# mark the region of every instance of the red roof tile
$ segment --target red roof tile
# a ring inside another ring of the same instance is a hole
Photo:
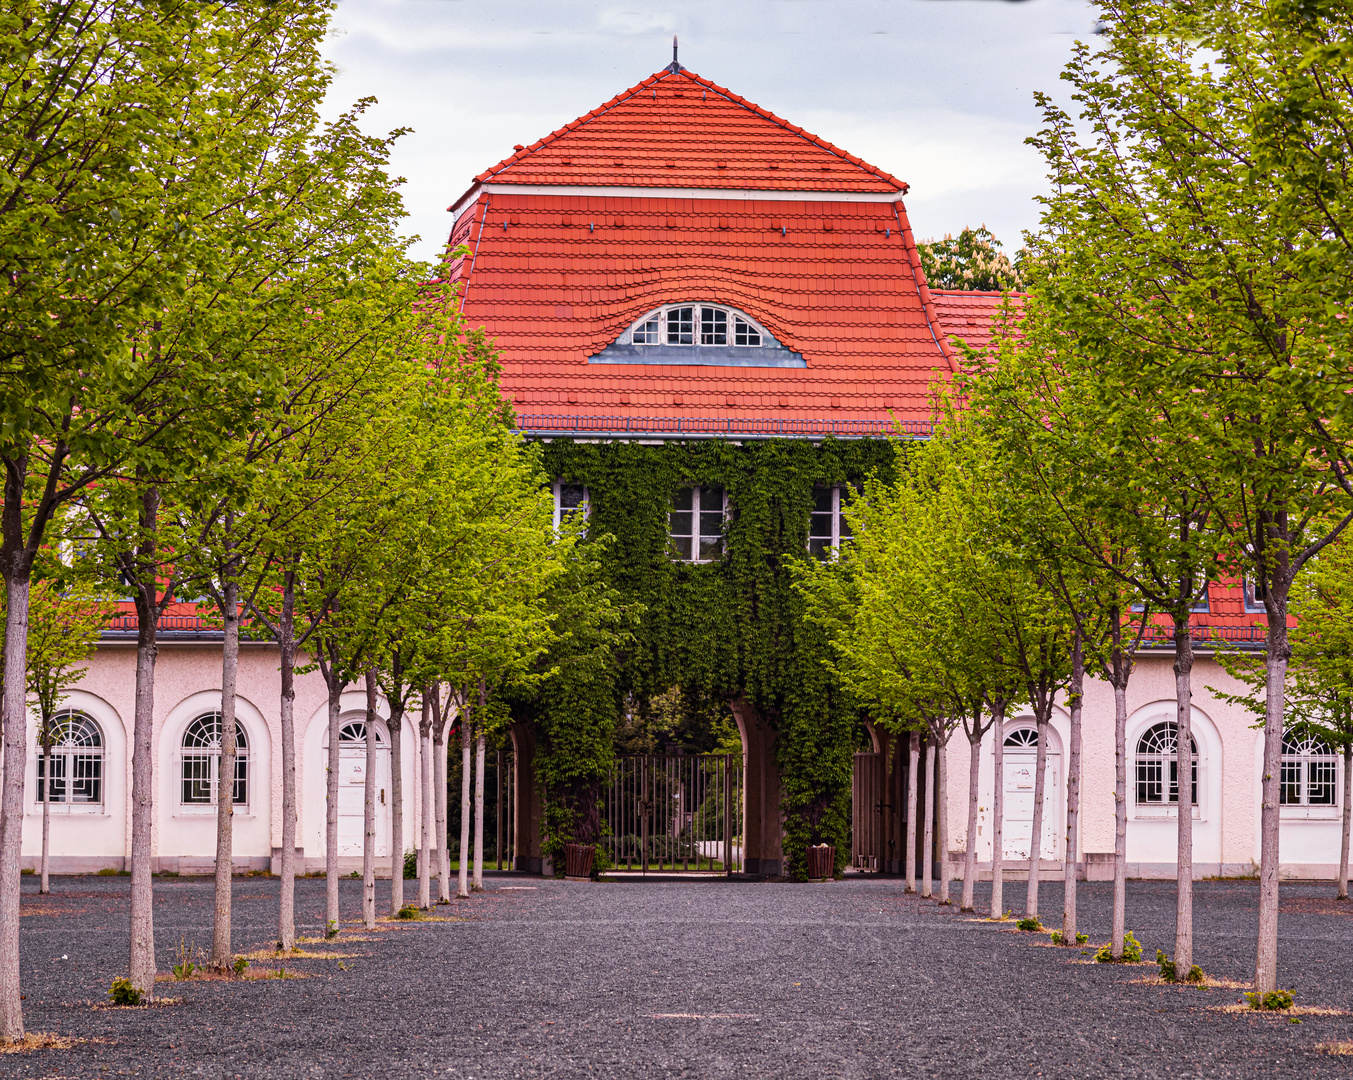
[[[995,292],[937,290],[931,292],[940,323],[948,337],[975,350],[982,350],[989,344],[1006,294]],[[1016,307],[1020,298],[1019,294],[1009,294]]]
[[[837,192],[906,193],[907,184],[690,71],[664,69],[589,113],[481,173],[475,180],[494,184],[662,187]]]
[[[730,414],[799,419],[827,417],[888,424],[891,412],[911,421],[928,419],[928,384],[954,366],[929,294],[918,282],[919,260],[901,202],[796,202],[484,193],[462,214],[453,230],[452,245],[467,244],[470,254],[450,265],[451,278],[462,282],[462,308],[472,326],[483,326],[497,342],[503,357],[502,387],[523,414],[575,413],[640,416],[724,416]],[[668,302],[720,303],[744,311],[805,360],[806,368],[675,366],[587,363],[646,313]]]

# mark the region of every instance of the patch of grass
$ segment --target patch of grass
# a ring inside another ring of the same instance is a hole
[[[1328,1054],[1346,1056],[1353,1055],[1353,1041],[1336,1041],[1316,1044],[1315,1049]]]
[[[413,904],[407,904],[398,911],[395,917],[400,920],[411,921],[421,921],[426,918],[424,912]]]
[[[1290,1010],[1294,1004],[1293,995],[1289,992],[1281,989],[1261,994],[1256,992],[1247,993],[1243,996],[1251,1009],[1259,1010],[1280,1011]]]
[[[1016,924],[1016,928],[1021,931],[1028,932],[1038,932],[1044,929],[1040,921],[1037,917],[1026,917],[1018,920]]]
[[[116,876],[130,876],[130,872],[125,870],[121,870],[110,867],[105,867],[97,871],[95,876],[109,877]]]
[[[1051,934],[1051,940],[1052,944],[1060,946],[1070,944],[1065,938],[1064,934],[1059,930],[1054,930]],[[1075,936],[1075,945],[1082,945],[1088,943],[1088,935],[1084,933],[1077,933]]]
[[[248,968],[249,964],[249,960],[245,957],[241,955],[237,955],[232,966],[234,973],[237,977],[243,976]]]
[[[22,868],[21,871],[21,875],[26,876],[35,876],[38,872],[32,868]]]
[[[109,995],[110,1002],[114,1005],[123,1006],[140,1006],[144,998],[143,992],[134,985],[128,977],[114,979],[110,986]]]
[[[1097,963],[1136,963],[1142,961],[1142,947],[1132,932],[1128,931],[1124,937],[1123,954],[1121,958],[1113,957],[1111,943],[1107,943],[1099,949],[1094,958]]]
[[[25,1052],[46,1049],[69,1049],[78,1044],[83,1043],[87,1040],[65,1036],[54,1033],[27,1032],[21,1040],[10,1042],[0,1042],[0,1054]]]

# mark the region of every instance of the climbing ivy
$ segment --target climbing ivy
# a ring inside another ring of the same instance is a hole
[[[804,621],[802,600],[791,586],[791,561],[805,558],[814,486],[860,483],[871,472],[890,479],[897,450],[889,440],[826,440],[820,443],[796,440],[666,443],[548,441],[542,448],[546,474],[588,486],[590,497],[589,535],[608,538],[599,555],[606,579],[623,602],[641,610],[631,640],[615,653],[610,671],[580,671],[576,695],[562,684],[538,701],[543,756],[551,773],[558,772],[565,747],[586,744],[589,776],[599,780],[601,737],[609,738],[624,701],[644,702],[678,685],[691,707],[724,709],[739,697],[751,703],[777,730],[775,753],[781,775],[787,874],[805,876],[804,847],[821,842],[835,844],[840,862],[848,851],[852,762],[861,720],[856,707],[833,681],[824,662],[828,647],[820,629]],[[731,501],[723,560],[705,564],[683,563],[668,555],[668,512],[679,488],[721,485]],[[580,805],[576,793],[590,786],[590,779],[547,813],[549,831],[590,824],[591,810]]]

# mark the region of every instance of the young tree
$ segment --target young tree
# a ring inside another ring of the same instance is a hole
[[[974,229],[965,227],[957,237],[946,234],[942,240],[922,241],[917,244],[922,268],[929,286],[936,289],[974,291],[1021,291],[1024,286],[1019,257],[1014,263],[1000,250],[1002,245],[984,225]]]
[[[53,771],[52,748],[70,734],[76,719],[72,714],[59,714],[60,704],[83,677],[86,669],[78,666],[93,651],[114,610],[112,605],[84,582],[64,582],[59,578],[35,581],[30,590],[27,665],[27,697],[38,714],[38,744],[42,751],[38,780],[43,809],[40,893],[49,893],[49,857],[50,805],[53,786],[59,781],[63,788],[78,779],[64,772],[59,778]]]
[[[1205,9],[1183,4],[1147,5],[1105,0],[1101,49],[1079,48],[1065,72],[1093,135],[1084,142],[1075,120],[1045,97],[1046,127],[1035,140],[1051,167],[1054,194],[1047,200],[1039,260],[1057,268],[1048,278],[1068,333],[1095,345],[1105,387],[1139,401],[1161,455],[1192,477],[1184,489],[1199,514],[1227,539],[1226,568],[1252,576],[1263,590],[1267,615],[1267,669],[1256,991],[1276,987],[1279,795],[1290,589],[1298,571],[1353,520],[1353,484],[1346,427],[1348,375],[1338,358],[1349,338],[1341,298],[1348,298],[1347,243],[1336,226],[1349,207],[1344,177],[1325,168],[1346,141],[1350,99],[1345,71],[1350,15],[1338,6],[1245,3]],[[1187,963],[1190,941],[1177,937],[1175,963]],[[1180,812],[1180,857],[1185,861],[1186,815]],[[1324,196],[1311,198],[1317,160]],[[1259,175],[1273,178],[1272,191],[1252,182]]]

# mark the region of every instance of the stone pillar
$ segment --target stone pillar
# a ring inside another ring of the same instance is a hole
[[[774,756],[775,731],[752,704],[742,698],[732,703],[732,710],[739,729],[744,751],[744,873],[777,876],[783,873],[783,823],[779,772]]]
[[[543,797],[535,777],[534,762],[536,735],[530,723],[514,723],[509,729],[514,751],[513,800],[511,811],[513,815],[515,844],[513,869],[520,872],[539,874],[543,872],[542,841]]]

